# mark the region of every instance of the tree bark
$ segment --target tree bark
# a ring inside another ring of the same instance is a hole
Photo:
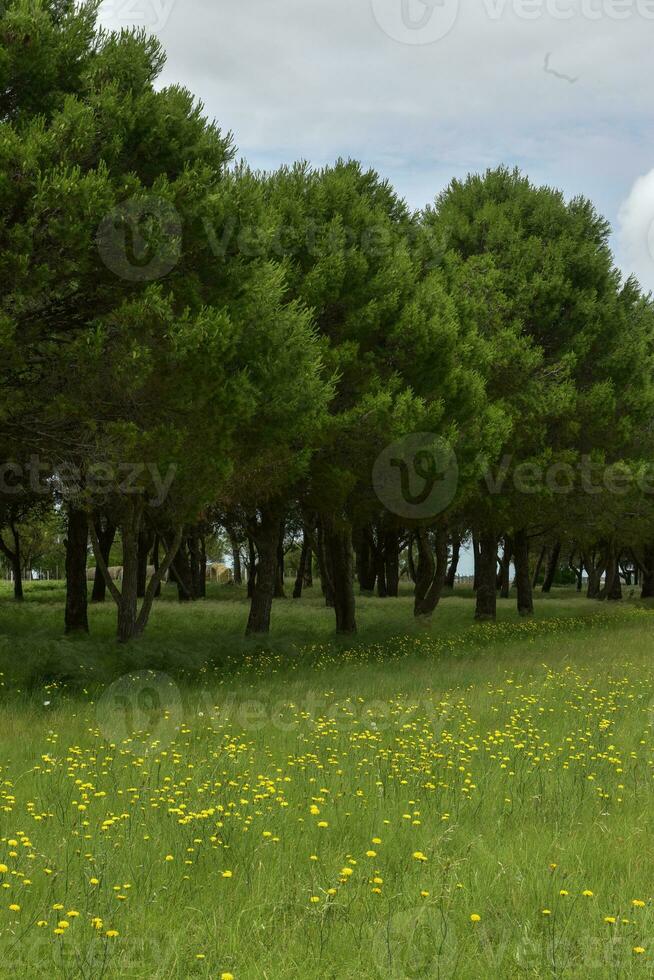
[[[325,532],[322,521],[318,520],[316,532],[316,553],[319,569],[321,588],[325,601],[326,606],[330,608],[334,608],[334,592],[330,567],[329,566],[329,556],[325,544]]]
[[[561,547],[561,541],[556,541],[552,547],[549,558],[545,577],[541,591],[546,594],[550,593],[553,584],[558,570]]]
[[[144,598],[147,586],[147,571],[150,552],[154,542],[154,535],[150,530],[142,528],[139,532],[138,543],[137,566],[137,594],[138,598]]]
[[[531,579],[529,571],[529,541],[525,529],[515,532],[513,542],[515,573],[515,582],[517,590],[517,607],[519,615],[524,617],[533,615],[534,609]]]
[[[443,528],[438,528],[435,533],[435,546],[433,550],[427,529],[418,529],[415,533],[418,551],[418,562],[416,570],[416,579],[414,603],[414,616],[428,616],[432,614],[440,600],[447,572],[448,549],[447,544],[447,534]]]
[[[372,527],[368,524],[362,529],[357,549],[357,574],[359,582],[360,592],[364,594],[371,594],[375,591],[376,577],[376,547]]]
[[[336,620],[336,631],[340,634],[352,634],[356,632],[356,624],[354,586],[354,570],[351,526],[345,521],[331,518],[324,521],[324,546],[328,561]]]
[[[497,536],[494,532],[484,531],[479,536],[479,550],[477,562],[476,577],[477,585],[475,619],[479,621],[496,621],[496,604],[497,594],[496,585],[497,563]]]
[[[12,569],[13,579],[13,583],[14,599],[19,602],[23,600],[22,567],[20,533],[12,521],[10,527],[14,542],[14,546],[13,550],[8,547],[0,534],[0,549],[7,559]]]
[[[233,571],[234,582],[237,586],[242,584],[242,571],[240,551],[240,546],[235,533],[233,529],[228,526],[226,528],[230,543],[232,553]]]
[[[448,569],[445,582],[445,586],[450,590],[454,590],[456,581],[456,577],[460,558],[461,541],[459,537],[454,537],[452,541],[452,551],[449,568]]]
[[[81,632],[88,633],[87,587],[86,568],[87,564],[88,522],[86,511],[71,504],[68,508],[68,525],[66,543],[66,587],[65,630],[66,634]]]
[[[308,544],[305,566],[305,569],[303,585],[308,588],[313,588],[313,551],[309,539]]]
[[[126,506],[126,511],[121,520],[120,526],[123,552],[123,568],[118,609],[117,637],[120,643],[127,643],[135,636],[138,606],[139,542],[141,524],[142,510],[140,506],[131,503]]]
[[[393,598],[397,598],[399,594],[400,561],[399,534],[396,529],[388,529],[384,536],[384,551],[385,575],[387,596]]]
[[[513,542],[510,536],[505,535],[501,562],[497,578],[498,587],[501,599],[509,599],[511,585],[510,580],[510,570],[511,560],[513,556]]]
[[[276,571],[274,593],[274,598],[285,598],[285,567],[284,540],[286,521],[282,520],[280,524],[276,557]]]
[[[95,527],[101,551],[107,566],[110,561],[110,554],[115,538],[117,527],[110,519],[105,519],[104,527],[100,518],[95,523]],[[105,601],[106,595],[106,585],[104,576],[100,568],[96,562],[91,600],[92,603],[101,603]]]
[[[257,567],[257,555],[255,543],[252,537],[248,534],[248,554],[249,558],[248,567],[247,594],[248,599],[252,599],[256,587]]]
[[[267,634],[270,629],[270,621],[278,564],[278,546],[281,529],[279,507],[271,504],[260,508],[260,516],[253,533],[256,537],[256,543],[258,556],[256,582],[252,597],[246,630],[246,634]]]
[[[648,599],[654,597],[654,544],[645,544],[642,550],[642,558],[637,559],[639,565],[642,573],[641,590],[641,599]]]
[[[535,567],[534,574],[532,580],[532,587],[536,588],[541,571],[544,560],[547,552],[547,548],[544,544],[540,551],[538,559]]]
[[[299,599],[302,595],[302,591],[305,580],[307,558],[309,551],[309,543],[306,531],[303,534],[303,540],[293,592],[293,599]]]

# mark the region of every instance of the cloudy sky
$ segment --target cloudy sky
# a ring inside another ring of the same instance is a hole
[[[181,82],[195,92],[224,129],[232,129],[240,154],[256,167],[270,168],[301,157],[319,165],[342,155],[357,157],[389,178],[413,208],[429,203],[451,178],[501,163],[521,166],[535,181],[558,186],[568,195],[585,193],[612,222],[616,255],[623,270],[636,273],[647,288],[654,289],[654,102],[651,95],[651,55],[654,38],[654,0],[210,0],[105,0],[102,17],[106,26],[142,25],[158,35],[169,54],[164,82]]]

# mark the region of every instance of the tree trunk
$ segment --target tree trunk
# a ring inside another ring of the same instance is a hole
[[[306,568],[306,564],[309,551],[309,542],[306,532],[304,532],[302,545],[293,593],[293,599],[299,599],[302,595],[302,591],[305,580]]]
[[[194,591],[194,586],[191,563],[187,550],[187,540],[183,538],[171,564],[171,573],[177,584],[178,592],[178,600],[181,602],[188,602],[195,598]]]
[[[641,599],[648,599],[654,597],[654,545],[650,544],[646,544],[643,548],[642,555],[642,560],[639,562],[642,574],[641,587]]]
[[[11,522],[10,527],[14,543],[13,551],[8,547],[0,534],[0,550],[5,556],[12,570],[14,598],[17,601],[23,601],[22,568],[20,534],[13,522]]]
[[[511,584],[510,581],[510,570],[511,560],[513,556],[513,542],[510,536],[505,535],[501,562],[497,578],[497,582],[500,594],[500,598],[505,599],[509,598]]]
[[[474,568],[473,591],[477,592],[479,577],[480,549],[480,540],[478,536],[473,533],[472,538],[472,544]]]
[[[68,525],[66,543],[66,587],[65,630],[66,634],[81,632],[88,633],[87,590],[86,568],[87,564],[88,524],[87,515],[85,511],[70,504],[68,508]]]
[[[334,608],[334,592],[329,564],[329,556],[325,544],[325,532],[321,520],[317,521],[316,538],[316,553],[319,569],[321,588],[325,601],[326,606],[330,608]]]
[[[609,547],[606,565],[606,570],[605,585],[601,596],[609,601],[618,601],[622,599],[622,591],[620,579],[619,556],[613,543]]]
[[[234,584],[238,585],[242,585],[242,571],[240,551],[240,546],[235,533],[231,527],[225,527],[229,538],[232,555]]]
[[[601,578],[604,571],[604,564],[602,560],[596,565],[593,555],[583,553],[581,557],[582,563],[586,570],[588,577],[587,598],[592,599],[598,598],[600,594],[601,584]]]
[[[307,553],[306,557],[304,578],[303,585],[308,588],[313,588],[313,551],[309,541],[308,543]]]
[[[107,565],[110,563],[110,554],[115,538],[116,530],[116,526],[111,520],[106,519],[103,528],[101,519],[95,522],[95,527],[102,555]],[[105,601],[106,595],[106,584],[104,576],[99,566],[96,562],[91,600],[92,603],[100,603]]]
[[[282,520],[280,524],[279,539],[278,539],[276,559],[276,571],[274,593],[274,598],[285,598],[285,567],[284,540],[286,521]]]
[[[154,537],[154,541],[152,553],[152,562],[155,572],[156,576],[160,568],[159,558],[160,538],[157,532]],[[155,587],[154,596],[156,598],[160,597],[161,593],[161,580],[159,579]]]
[[[476,578],[477,584],[475,619],[481,621],[489,620],[494,621],[496,617],[496,602],[497,594],[496,585],[497,563],[497,536],[492,532],[484,531],[479,536],[479,552],[477,562]]]
[[[123,568],[118,609],[117,637],[120,643],[127,643],[135,636],[138,606],[139,548],[140,527],[142,511],[140,507],[130,503],[120,524],[123,553]]]
[[[273,505],[260,508],[260,518],[256,526],[256,541],[258,556],[256,582],[252,597],[246,631],[247,635],[256,634],[265,634],[269,633],[272,604],[278,567],[278,546],[281,530],[279,508]]]
[[[445,586],[450,590],[454,590],[456,581],[456,578],[460,556],[461,541],[459,537],[454,537],[452,541],[452,551],[449,568],[448,569],[445,582]]]
[[[417,572],[413,549],[415,537],[414,533],[410,533],[407,548],[407,565],[410,579],[415,584],[417,580]]]
[[[376,559],[376,546],[371,525],[367,524],[362,530],[357,549],[357,573],[359,582],[360,592],[364,594],[370,594],[374,593],[377,574]]]
[[[248,552],[249,558],[247,588],[247,598],[252,599],[256,588],[257,566],[257,555],[255,543],[252,537],[248,534]]]
[[[534,574],[532,578],[532,587],[536,588],[541,571],[542,567],[547,551],[546,545],[543,545],[540,551],[538,559],[535,567]]]
[[[529,569],[529,543],[527,534],[525,530],[520,530],[515,533],[513,541],[515,572],[515,582],[517,590],[517,607],[519,615],[524,617],[532,615],[534,611],[532,587]]]
[[[340,634],[351,634],[356,632],[355,600],[354,595],[354,575],[352,537],[351,527],[347,522],[330,519],[324,522],[324,545],[328,562],[336,620],[336,631]]]
[[[435,533],[435,547],[433,551],[427,529],[418,529],[415,534],[418,550],[418,564],[416,570],[416,580],[414,604],[414,613],[415,617],[431,615],[438,604],[440,600],[447,572],[448,549],[447,544],[447,535],[444,529],[438,528]]]
[[[561,541],[556,541],[553,546],[550,554],[544,581],[542,588],[542,593],[548,594],[551,590],[558,568],[561,549]]]
[[[399,593],[400,560],[399,539],[399,533],[394,529],[390,529],[385,533],[384,540],[385,577],[387,596],[397,598]]]
[[[147,529],[141,529],[139,533],[138,542],[137,565],[137,594],[138,598],[144,598],[147,586],[147,572],[149,556],[153,543],[153,533]]]

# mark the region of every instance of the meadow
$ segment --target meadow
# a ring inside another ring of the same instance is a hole
[[[444,599],[427,627],[414,623],[409,595],[396,600],[360,599],[358,638],[334,641],[332,616],[314,590],[299,602],[277,600],[269,644],[242,639],[248,605],[239,589],[214,587],[207,601],[182,607],[169,596],[159,602],[146,637],[124,649],[115,645],[112,605],[92,608],[89,639],[62,639],[62,585],[35,582],[20,609],[0,592],[0,654],[2,718],[0,733],[0,976],[78,978],[378,978],[649,977],[654,975],[654,677],[651,667],[653,612],[637,601],[600,605],[561,589],[538,601],[534,620],[518,621],[512,602],[500,603],[497,626],[472,624],[473,599],[465,592]]]

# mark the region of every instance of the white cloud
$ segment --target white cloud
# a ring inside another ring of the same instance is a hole
[[[256,167],[274,167],[301,157],[322,165],[340,155],[351,155],[380,170],[416,208],[427,203],[454,177],[501,163],[521,166],[535,181],[560,187],[567,195],[586,194],[612,222],[636,177],[654,167],[654,151],[644,135],[652,131],[651,58],[654,5],[650,0],[346,0],[105,0],[103,7],[106,26],[125,26],[131,21],[153,24],[169,55],[164,82],[181,81],[204,101],[208,113],[233,132],[240,152]],[[413,43],[424,22],[424,41],[441,36],[432,43]]]
[[[645,289],[654,291],[654,169],[647,174],[638,178],[634,184],[629,195],[620,208],[618,241],[621,264],[626,273],[634,273],[639,279]]]

